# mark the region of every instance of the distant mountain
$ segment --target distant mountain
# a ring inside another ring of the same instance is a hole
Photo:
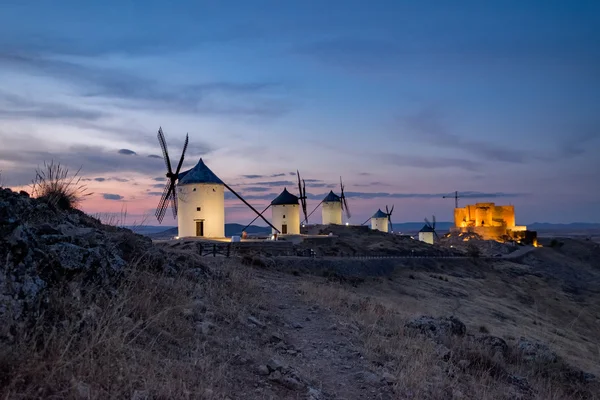
[[[540,223],[536,222],[528,225],[528,229],[535,230],[579,230],[600,229],[600,223],[585,223],[579,222],[563,224],[547,223]]]
[[[417,232],[425,226],[425,222],[415,222],[395,223],[392,218],[393,227],[395,232]],[[450,222],[444,222],[436,221],[436,231],[443,232],[448,231],[454,224]]]
[[[171,226],[127,226],[125,227],[139,234],[151,237],[155,239],[177,236],[178,232],[177,227]],[[228,237],[241,235],[243,229],[245,225],[234,223],[225,224],[225,235]],[[251,235],[267,235],[271,232],[271,228],[262,226],[250,225],[246,230],[247,233]]]

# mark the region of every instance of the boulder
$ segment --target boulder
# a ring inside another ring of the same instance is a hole
[[[449,317],[440,317],[436,318],[429,316],[421,316],[409,321],[405,324],[405,328],[410,331],[414,331],[432,338],[436,339],[453,336],[464,336],[466,332],[466,327],[463,322],[453,316]]]

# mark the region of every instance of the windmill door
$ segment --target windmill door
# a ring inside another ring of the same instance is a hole
[[[203,237],[204,235],[204,221],[202,220],[198,221],[196,221],[196,236],[199,237]]]
[[[287,234],[287,224],[283,224],[282,226],[282,230],[281,233],[283,234]]]

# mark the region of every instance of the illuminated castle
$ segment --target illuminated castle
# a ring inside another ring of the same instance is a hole
[[[510,205],[496,206],[495,203],[477,203],[473,205],[468,205],[463,208],[455,208],[454,213],[454,227],[450,229],[453,232],[472,232],[481,236],[486,240],[502,240],[507,238],[521,242],[527,242],[535,245],[537,241],[535,232],[527,231],[527,226],[518,226],[515,222],[515,213],[514,206]]]

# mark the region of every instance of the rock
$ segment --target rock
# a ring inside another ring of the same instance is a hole
[[[471,362],[467,360],[463,359],[458,362],[457,365],[460,369],[464,371],[470,366]]]
[[[558,361],[558,357],[556,353],[551,350],[547,345],[537,341],[531,340],[521,337],[518,343],[518,347],[521,352],[523,356],[523,359],[529,362],[554,363]]]
[[[513,385],[522,392],[528,392],[532,391],[532,389],[528,382],[526,378],[515,375],[509,375],[507,379],[508,383],[512,384]]]
[[[323,397],[321,391],[320,391],[317,389],[310,387],[309,386],[307,393],[308,400],[321,400]]]
[[[252,316],[248,316],[248,318],[247,318],[249,322],[258,326],[262,328],[264,328],[266,325],[256,318],[257,317]]]
[[[281,342],[284,340],[284,336],[280,333],[278,332],[274,332],[271,334],[271,338],[270,338],[272,342]]]
[[[439,339],[444,337],[457,336],[464,336],[466,332],[466,327],[463,322],[453,316],[449,317],[442,317],[436,318],[429,316],[421,316],[406,323],[405,328],[409,330],[416,331],[429,337],[435,339]]]
[[[441,360],[442,359],[443,361],[447,361],[450,359],[451,355],[452,354],[450,349],[449,349],[445,346],[441,344],[437,344],[434,350]]]
[[[380,378],[375,374],[371,372],[367,371],[362,371],[355,374],[355,379],[359,381],[363,382],[367,384],[374,385],[380,383]]]
[[[391,373],[385,372],[382,374],[382,378],[387,384],[391,385],[397,382],[397,377]]]
[[[150,396],[149,397],[149,392],[145,390],[135,390],[131,398],[131,400],[149,400]]]
[[[337,325],[336,324],[332,324],[334,325],[329,326],[328,330],[332,330],[334,331],[338,329]]]
[[[72,382],[73,388],[76,394],[77,398],[82,399],[90,399],[91,397],[91,391],[89,385],[85,384],[85,383],[74,380]]]
[[[293,326],[296,329],[302,329],[303,327],[302,325],[298,323],[294,323]]]
[[[509,348],[506,342],[502,338],[486,335],[488,336],[482,336],[475,339],[475,341],[483,345],[483,347],[489,349],[492,355],[500,354],[504,358],[508,357]]]
[[[282,370],[284,366],[282,362],[277,359],[273,358],[271,358],[266,364],[269,370],[272,371],[278,371]]]
[[[204,321],[200,323],[197,326],[202,333],[202,334],[207,336],[212,334],[216,330],[216,326],[215,324],[208,321]]]
[[[270,373],[268,366],[262,364],[257,367],[257,374],[263,376],[268,376]]]
[[[296,391],[304,389],[305,385],[295,378],[291,377],[283,377],[282,379],[278,380],[278,383],[291,390],[296,390]]]
[[[280,371],[273,371],[269,376],[269,380],[275,381],[277,382],[281,381],[282,377],[282,375]]]

